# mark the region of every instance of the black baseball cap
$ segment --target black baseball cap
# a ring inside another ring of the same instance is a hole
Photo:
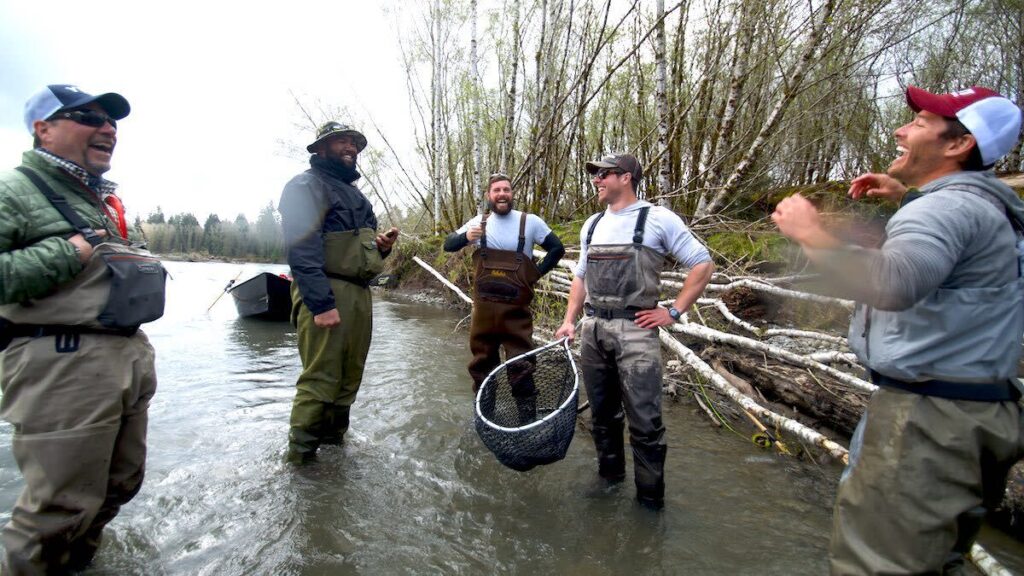
[[[625,173],[631,174],[634,185],[638,184],[643,176],[643,171],[638,161],[633,155],[627,154],[615,154],[603,156],[600,160],[587,162],[585,166],[587,173],[593,175],[602,169],[616,168],[621,170]]]
[[[130,105],[124,97],[116,93],[105,93],[95,96],[85,92],[76,86],[65,84],[54,84],[45,87],[33,95],[25,104],[24,119],[27,128],[30,134],[34,134],[34,122],[40,120],[47,120],[55,114],[62,111],[75,109],[94,102],[98,104],[113,119],[120,120],[126,117],[130,112]]]

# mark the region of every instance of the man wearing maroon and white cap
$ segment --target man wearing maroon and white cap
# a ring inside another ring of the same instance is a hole
[[[884,197],[902,202],[886,227],[886,240],[878,250],[846,245],[825,230],[813,205],[798,194],[781,201],[772,217],[782,233],[800,244],[807,256],[835,283],[834,292],[859,302],[851,321],[849,344],[878,387],[851,441],[850,462],[841,479],[835,505],[830,560],[832,574],[898,574],[945,573],[956,568],[971,548],[985,512],[1002,500],[1007,472],[1024,452],[1017,367],[1024,330],[1024,281],[1018,244],[1024,237],[1024,204],[1011,189],[997,179],[991,168],[1018,145],[1022,112],[1013,102],[990,90],[976,87],[949,94],[934,94],[912,86],[905,93],[915,118],[894,132],[898,155],[885,174],[867,173],[852,180],[851,197]]]

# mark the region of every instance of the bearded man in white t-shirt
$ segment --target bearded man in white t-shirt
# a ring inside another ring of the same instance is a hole
[[[474,271],[473,310],[469,345],[474,356],[468,367],[475,393],[490,372],[501,363],[499,351],[503,346],[507,359],[532,350],[533,317],[530,308],[533,296],[533,287],[537,280],[553,268],[564,254],[563,244],[540,217],[513,209],[513,192],[510,178],[503,174],[494,174],[489,179],[487,197],[489,211],[472,218],[445,240],[444,251],[455,252],[470,244],[480,247],[473,253]],[[530,379],[523,379],[522,390],[513,389],[513,394],[526,397],[535,394]],[[535,243],[548,252],[542,261],[535,263],[532,255]]]

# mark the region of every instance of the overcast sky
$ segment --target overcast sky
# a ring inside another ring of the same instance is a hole
[[[148,215],[158,204],[166,214],[191,211],[202,221],[209,212],[231,219],[241,211],[252,219],[267,202],[277,203],[280,191],[290,177],[308,167],[307,157],[290,153],[281,141],[295,149],[312,141],[313,129],[295,125],[304,122],[290,91],[309,105],[347,106],[373,146],[379,143],[366,116],[370,114],[404,155],[411,150],[412,136],[407,92],[397,39],[397,17],[378,2],[344,0],[267,3],[187,0],[163,4],[137,1],[91,2],[0,0],[0,170],[14,167],[32,143],[23,121],[24,101],[45,84],[72,83],[91,93],[115,91],[129,99],[132,114],[119,124],[117,148],[107,177],[121,185],[120,192],[130,215]]]

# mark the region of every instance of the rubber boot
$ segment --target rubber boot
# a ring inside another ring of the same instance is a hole
[[[664,465],[667,446],[662,445],[650,447],[633,447],[635,481],[637,492],[637,499],[642,506],[653,510],[659,510],[663,508],[665,487],[664,478]]]
[[[602,427],[594,426],[592,433],[597,451],[598,457],[598,472],[600,477],[610,482],[622,482],[625,478],[625,462],[623,429],[621,423],[617,426]]]
[[[286,463],[298,465],[316,461],[316,451],[319,446],[320,442],[317,434],[312,430],[297,426],[291,426],[289,433],[289,444],[287,453],[285,459]]]
[[[321,441],[321,445],[328,445],[339,446],[343,444],[344,435],[349,427],[350,419],[350,406],[341,406],[340,405],[325,405],[324,413],[323,430]]]
[[[98,528],[92,528],[86,532],[83,536],[71,543],[69,551],[69,559],[67,568],[72,571],[81,571],[90,565],[94,557],[98,550],[102,540],[102,527]]]

